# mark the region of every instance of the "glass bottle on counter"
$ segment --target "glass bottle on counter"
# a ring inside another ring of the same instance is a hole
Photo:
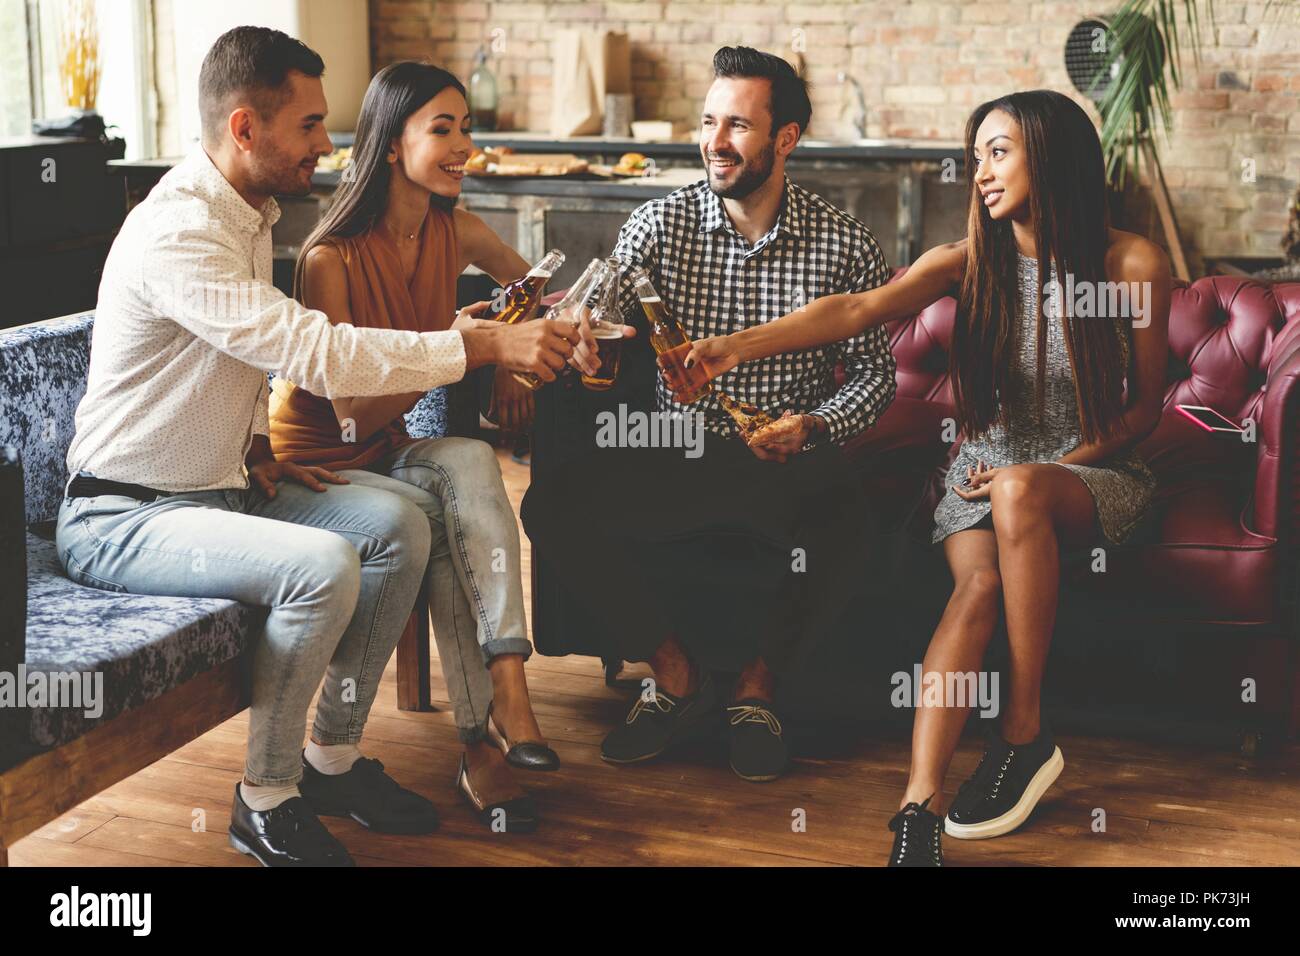
[[[496,77],[487,67],[487,51],[481,45],[475,54],[474,67],[468,82],[468,101],[471,117],[471,128],[473,132],[492,131],[497,130],[498,118],[498,93]]]

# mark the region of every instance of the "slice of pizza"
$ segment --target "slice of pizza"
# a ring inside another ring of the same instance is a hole
[[[752,404],[737,401],[720,389],[716,393],[723,408],[732,418],[742,438],[752,445],[754,436],[779,422]]]
[[[771,421],[755,430],[747,440],[750,445],[762,445],[775,443],[799,432],[803,427],[802,416],[787,412],[781,417]]]

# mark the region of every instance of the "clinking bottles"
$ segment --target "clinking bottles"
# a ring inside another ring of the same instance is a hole
[[[511,324],[532,318],[540,303],[546,285],[565,260],[564,253],[554,249],[548,252],[525,276],[507,285],[493,305],[489,318],[505,324]],[[514,372],[514,378],[534,391],[542,386],[542,381],[531,373]]]
[[[560,301],[549,307],[544,317],[556,321],[566,321],[576,325],[580,320],[580,310],[593,304],[606,279],[607,265],[602,259],[592,259],[579,278],[566,292]]]
[[[662,360],[684,384],[675,397],[682,403],[691,403],[712,392],[713,388],[706,371],[699,365],[687,368],[684,360],[690,349],[691,341],[676,319],[670,313],[645,271],[635,267],[630,272],[636,293],[649,322],[650,342]]]
[[[594,391],[607,391],[615,385],[621,361],[622,341],[624,337],[624,323],[619,301],[619,278],[624,266],[619,258],[611,256],[605,260],[606,270],[589,322],[592,335],[597,341],[599,365],[595,375],[582,374],[581,381],[585,387]]]

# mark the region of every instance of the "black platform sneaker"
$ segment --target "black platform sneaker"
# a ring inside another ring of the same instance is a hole
[[[911,801],[891,819],[888,826],[895,835],[894,844],[888,864],[889,867],[942,867],[942,851],[941,842],[943,822],[939,816],[927,809],[932,796],[920,804]]]
[[[1010,833],[1027,820],[1039,800],[1059,775],[1064,766],[1063,756],[1044,725],[1037,739],[1027,744],[1010,744],[994,731],[988,731],[984,755],[974,773],[960,788],[948,811],[945,827],[947,835],[961,839],[983,839]]]

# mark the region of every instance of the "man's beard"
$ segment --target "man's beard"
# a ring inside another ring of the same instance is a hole
[[[716,186],[712,175],[708,177],[709,187],[718,197],[740,199],[745,198],[766,183],[771,176],[774,166],[775,153],[773,140],[757,157],[749,161],[743,161],[735,181],[728,186]]]
[[[270,155],[254,159],[251,170],[254,188],[259,192],[266,195],[306,196],[311,192],[311,186],[309,181],[304,185],[301,175],[300,158],[295,158],[280,150],[273,148]]]

